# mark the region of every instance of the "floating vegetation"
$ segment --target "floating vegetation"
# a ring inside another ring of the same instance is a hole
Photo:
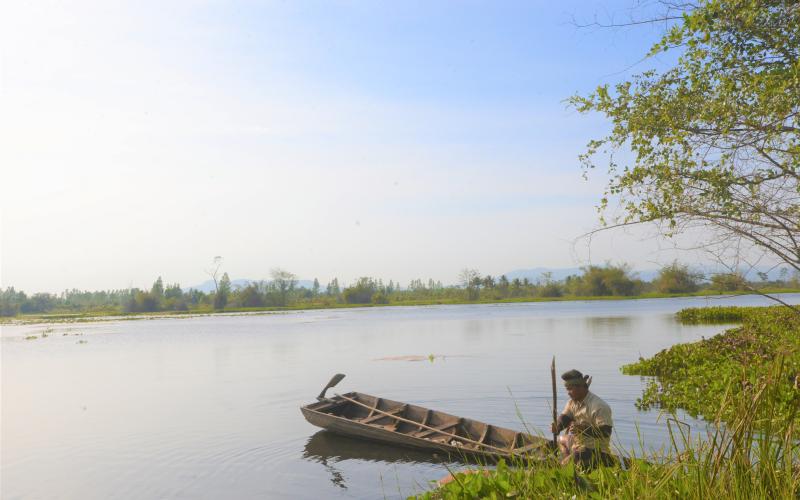
[[[800,381],[800,317],[786,306],[757,308],[711,308],[711,313],[693,309],[692,317],[732,317],[737,313],[743,324],[711,338],[692,343],[675,345],[658,353],[652,357],[621,367],[624,374],[657,377],[650,379],[642,396],[637,402],[639,409],[664,408],[671,410],[682,408],[694,416],[713,418],[719,410],[725,391],[739,392],[756,384],[765,377],[770,365],[776,360],[783,359],[786,367],[786,377],[776,380],[781,395],[777,403],[783,414],[791,412]],[[729,312],[720,309],[736,309]]]
[[[36,335],[29,335],[25,337],[25,340],[34,340],[40,338]]]
[[[749,315],[756,313],[762,313],[766,310],[777,308],[778,310],[784,306],[764,307],[719,306],[715,307],[687,308],[680,311],[675,315],[679,321],[686,324],[713,323],[741,323]]]

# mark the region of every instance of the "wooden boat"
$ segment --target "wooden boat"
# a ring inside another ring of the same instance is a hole
[[[539,459],[551,452],[552,442],[547,439],[426,408],[382,398],[358,392],[352,392],[330,398],[325,397],[325,392],[340,381],[345,375],[337,374],[319,395],[316,402],[301,407],[302,412],[309,423],[333,432],[357,438],[377,441],[412,448],[456,455],[471,456],[477,455],[489,458],[514,457]]]

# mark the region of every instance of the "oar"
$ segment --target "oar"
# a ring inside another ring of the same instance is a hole
[[[555,450],[558,451],[558,445],[557,440],[558,436],[557,409],[557,391],[556,380],[555,359],[554,355],[551,364],[552,395],[553,399],[553,403],[552,410],[554,430],[553,433],[553,445]]]
[[[338,373],[332,377],[328,383],[317,397],[317,400],[320,401],[326,400],[325,394],[327,390],[335,386],[344,378],[345,378],[345,374]]]

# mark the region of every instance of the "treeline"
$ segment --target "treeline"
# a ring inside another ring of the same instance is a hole
[[[226,272],[218,279],[214,276],[215,290],[208,292],[192,289],[184,291],[179,284],[165,284],[160,276],[147,291],[137,288],[93,292],[70,290],[57,294],[37,293],[30,296],[11,287],[0,291],[0,316],[15,316],[19,314],[66,313],[138,313],[142,312],[235,310],[269,308],[327,307],[342,304],[443,303],[539,298],[618,296],[622,297],[646,294],[682,294],[704,291],[725,293],[763,287],[800,289],[800,276],[783,276],[781,280],[768,281],[765,275],[760,275],[761,281],[749,282],[740,274],[715,274],[708,280],[687,265],[675,262],[662,268],[655,279],[649,282],[638,279],[628,265],[586,266],[581,273],[556,281],[547,272],[536,282],[517,278],[510,280],[505,276],[482,275],[475,269],[465,269],[459,274],[459,285],[444,286],[440,281],[415,279],[404,288],[391,280],[387,283],[380,279],[363,276],[348,286],[341,286],[336,277],[323,286],[315,278],[311,287],[300,287],[294,274],[281,269],[272,270],[271,279],[234,287]]]

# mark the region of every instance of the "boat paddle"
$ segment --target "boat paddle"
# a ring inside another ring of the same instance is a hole
[[[325,394],[327,390],[335,386],[344,378],[345,378],[345,374],[338,373],[332,377],[328,383],[317,397],[317,400],[320,401],[326,400]]]

